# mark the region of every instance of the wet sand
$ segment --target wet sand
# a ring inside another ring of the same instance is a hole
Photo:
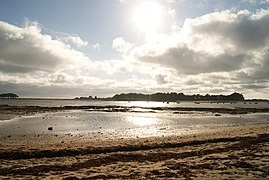
[[[255,125],[239,126],[222,128],[208,133],[184,136],[155,137],[147,138],[121,139],[98,136],[94,138],[80,135],[73,136],[69,135],[58,136],[54,135],[15,137],[15,136],[7,137],[0,142],[0,157],[1,161],[0,170],[0,178],[19,178],[23,179],[28,178],[36,178],[41,179],[45,178],[58,179],[121,179],[125,178],[130,179],[154,179],[159,178],[192,179],[210,178],[217,179],[265,179],[269,178],[269,124],[259,124]]]
[[[30,106],[16,106],[4,105],[0,105],[0,120],[7,120],[19,116],[32,115],[36,113],[55,112],[59,111],[76,110],[98,111],[107,112],[131,112],[144,113],[148,112],[152,113],[159,112],[170,111],[174,113],[191,112],[197,111],[202,112],[221,113],[232,114],[236,114],[259,113],[269,113],[269,108],[245,108],[241,107],[235,108],[215,108],[193,107],[152,107],[130,106],[119,106],[115,105],[97,106],[75,106],[53,107]]]
[[[228,179],[269,179],[269,123],[264,124],[243,125],[227,127],[219,127],[203,133],[187,135],[160,136],[156,137],[141,138],[137,137],[131,138],[124,138],[108,134],[97,134],[93,135],[81,134],[67,134],[61,135],[55,134],[33,135],[18,136],[14,135],[3,137],[0,142],[0,179],[46,179],[138,179]],[[21,114],[25,116],[24,111],[20,110]]]

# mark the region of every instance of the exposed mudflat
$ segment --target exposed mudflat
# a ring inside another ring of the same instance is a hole
[[[32,115],[36,113],[53,112],[59,111],[74,110],[100,111],[105,112],[130,112],[145,113],[149,112],[152,113],[159,112],[170,111],[174,113],[191,112],[205,112],[220,113],[235,114],[258,113],[269,113],[269,108],[244,108],[240,107],[236,108],[225,108],[191,107],[151,107],[129,106],[106,105],[102,106],[75,106],[53,107],[31,106],[18,106],[4,105],[0,105],[0,120],[10,119],[16,116]]]

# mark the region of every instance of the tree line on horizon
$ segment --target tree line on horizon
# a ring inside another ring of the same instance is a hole
[[[94,99],[92,96],[86,97],[76,97],[75,99],[100,100],[122,101],[154,101],[167,102],[188,101],[204,101],[208,100],[227,101],[242,101],[244,100],[244,96],[242,94],[235,92],[229,95],[208,95],[210,94],[202,95],[198,94],[190,95],[186,95],[183,93],[177,93],[173,92],[169,93],[163,93],[157,92],[159,93],[150,94],[134,93],[130,93],[124,94],[126,93],[117,94],[112,97],[106,98],[97,98],[95,95]]]
[[[161,93],[149,94],[133,93],[123,94],[125,93],[115,95],[111,98],[112,100],[123,101],[167,101],[171,102],[182,101],[189,101],[193,100],[197,101],[202,100],[218,100],[222,101],[223,100],[240,101],[244,100],[244,96],[241,94],[236,92],[229,95],[208,95],[210,94],[202,95],[198,94],[190,95],[186,95],[183,93],[177,93],[174,92],[170,93]]]

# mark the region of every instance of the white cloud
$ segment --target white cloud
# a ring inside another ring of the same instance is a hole
[[[38,23],[27,22],[24,27],[20,28],[10,24],[0,21],[0,71],[8,73],[24,73],[40,71],[47,72],[51,72],[66,68],[71,66],[73,67],[79,64],[83,64],[88,63],[89,59],[82,53],[70,48],[70,46],[60,41],[52,39],[51,35],[42,34],[41,29]]]
[[[54,74],[50,74],[48,77],[49,81],[53,83],[63,83],[67,82],[67,77],[68,75],[64,73],[52,73]]]
[[[79,91],[84,92],[83,88],[86,88],[92,91],[101,87],[108,87],[116,84],[110,79],[104,79],[97,77],[101,74],[108,74],[107,69],[116,72],[118,68],[114,65],[103,61],[97,62],[92,61],[83,53],[72,48],[72,46],[66,42],[64,43],[63,39],[53,39],[52,36],[42,33],[41,25],[39,23],[35,22],[26,21],[25,25],[21,28],[1,21],[0,24],[0,86],[1,91],[8,91],[8,89],[12,88],[16,89],[26,96],[32,93],[32,96],[61,96],[60,89],[63,91],[62,96],[68,95],[63,92],[70,93],[69,96]],[[86,45],[87,43],[82,41],[79,37],[73,36],[72,41],[79,45]],[[102,46],[98,43],[92,46],[97,49]],[[41,94],[37,95],[37,90]],[[38,90],[40,87],[42,91]],[[67,37],[66,35],[62,37]],[[67,90],[62,90],[66,88]]]
[[[60,32],[54,32],[52,33],[58,41],[62,42],[67,45],[71,47],[69,48],[76,48],[87,47],[91,49],[94,49],[100,51],[102,47],[103,46],[99,43],[91,44],[87,41],[82,39],[77,35],[71,35],[66,33]],[[53,40],[53,35],[52,38]]]
[[[125,41],[123,37],[118,37],[114,39],[112,43],[112,48],[120,52],[127,53],[134,45],[131,43]]]
[[[167,12],[168,14],[169,15],[173,18],[175,18],[176,13],[175,9],[169,8]]]
[[[173,4],[176,3],[176,0],[167,0],[167,3]]]
[[[87,41],[83,41],[79,36],[70,36],[67,38],[69,38],[71,42],[72,42],[78,47],[87,46],[88,44],[88,42]]]
[[[91,48],[95,49],[99,51],[101,50],[102,46],[101,44],[97,43],[92,45],[91,44]]]
[[[121,3],[124,3],[128,0],[117,0]]]

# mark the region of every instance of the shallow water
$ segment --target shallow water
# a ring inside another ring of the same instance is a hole
[[[127,106],[150,107],[192,107],[215,108],[239,108],[237,107],[246,108],[269,108],[269,102],[234,102],[218,103],[204,102],[196,103],[192,101],[183,101],[179,103],[175,102],[165,103],[167,102],[158,102],[136,101],[100,101],[78,100],[71,100],[73,99],[68,100],[54,99],[55,100],[45,99],[0,99],[0,105],[26,106],[37,106],[50,107],[73,106],[104,106],[108,105]]]
[[[259,113],[239,115],[233,115],[223,114],[217,117],[213,113],[199,112],[189,112],[181,114],[175,114],[171,112],[153,113],[141,113],[119,112],[96,112],[81,110],[73,110],[71,111],[39,114],[32,116],[19,117],[8,121],[0,121],[0,136],[17,135],[23,135],[60,134],[84,134],[107,133],[105,134],[114,133],[126,137],[142,137],[157,136],[179,134],[190,134],[200,132],[204,132],[210,129],[214,129],[216,127],[263,123],[269,123],[269,113]],[[52,131],[48,130],[48,127],[53,127]]]

